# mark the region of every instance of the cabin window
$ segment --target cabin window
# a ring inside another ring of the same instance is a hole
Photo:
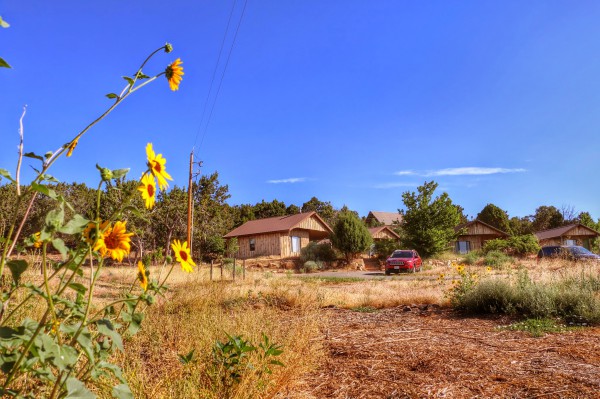
[[[292,253],[296,253],[300,252],[300,241],[301,243],[300,237],[296,236],[292,236],[291,239],[291,247]]]
[[[565,241],[565,245],[569,246],[573,246],[577,245],[577,240],[568,239],[566,240]]]
[[[251,238],[253,239],[249,239],[249,250],[251,251],[255,251],[255,239]]]
[[[465,254],[469,252],[470,252],[470,242],[468,241],[458,241],[456,244],[456,252],[460,254]]]

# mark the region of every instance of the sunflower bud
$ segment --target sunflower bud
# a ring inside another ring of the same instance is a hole
[[[102,180],[107,181],[111,180],[113,177],[113,175],[112,170],[111,170],[107,168],[102,168],[100,172],[101,172],[101,176]]]
[[[170,43],[166,43],[164,49],[165,47],[165,52],[168,53],[169,53],[173,51],[173,47]]]

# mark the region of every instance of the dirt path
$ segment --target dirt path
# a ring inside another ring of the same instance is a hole
[[[327,357],[319,370],[307,376],[295,391],[283,397],[290,398],[437,398],[600,398],[600,328],[592,328],[535,338],[525,333],[497,328],[512,321],[506,318],[462,318],[447,310],[441,310],[435,307],[417,307],[413,306],[383,310],[372,313],[360,313],[348,310],[331,309],[323,310],[329,317],[324,339]]]

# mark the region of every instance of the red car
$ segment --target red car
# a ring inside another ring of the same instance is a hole
[[[406,270],[412,272],[421,271],[422,265],[422,259],[415,250],[395,250],[392,254],[386,261],[385,270],[385,274],[388,275],[393,272],[398,273],[402,270]]]

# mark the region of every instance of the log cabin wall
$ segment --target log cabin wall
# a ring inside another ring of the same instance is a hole
[[[295,257],[300,255],[300,252],[292,253],[292,236],[300,237],[300,249],[306,247],[309,242],[309,232],[305,230],[299,229],[295,229],[288,233],[280,233],[279,237],[282,257]]]
[[[313,216],[313,217],[308,218],[299,223],[296,227],[297,228],[316,231],[329,232],[329,231],[318,219]]]
[[[239,249],[236,256],[242,259],[252,258],[261,256],[280,255],[281,249],[279,233],[270,233],[266,234],[260,234],[249,236],[238,237]],[[250,251],[250,240],[254,239],[254,251]]]

